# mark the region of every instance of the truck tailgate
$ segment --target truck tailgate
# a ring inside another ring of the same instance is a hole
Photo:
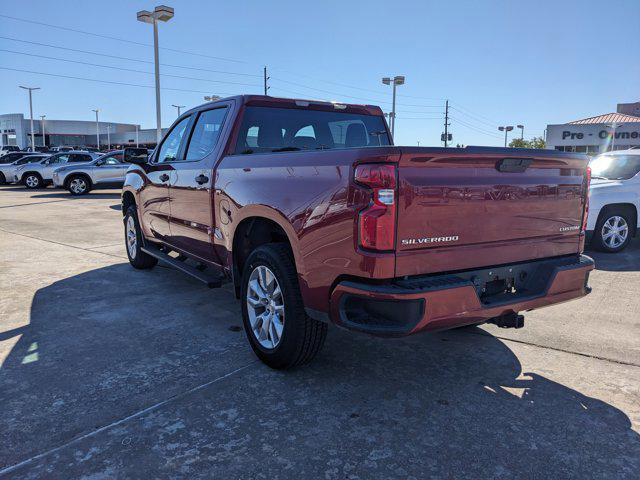
[[[396,275],[400,276],[460,270],[577,253],[580,249],[581,223],[584,209],[586,156],[535,150],[467,148],[454,149],[403,148],[398,170],[399,190],[398,206]]]

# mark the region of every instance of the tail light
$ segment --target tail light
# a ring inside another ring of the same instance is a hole
[[[588,215],[589,205],[589,196],[591,177],[591,169],[588,165],[585,174],[585,203],[583,213],[581,232],[585,232],[586,231]]]
[[[395,203],[396,189],[396,170],[395,165],[387,164],[363,164],[355,167],[354,182],[372,189],[372,201],[370,205],[359,213],[359,243],[362,248],[381,251],[394,250],[395,244],[396,207]]]

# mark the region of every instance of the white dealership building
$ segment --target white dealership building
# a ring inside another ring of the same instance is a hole
[[[581,152],[592,155],[611,150],[628,149],[634,147],[640,147],[640,102],[617,104],[617,111],[596,116],[572,121],[562,124],[552,124],[547,126],[546,137],[547,148],[563,151]]]

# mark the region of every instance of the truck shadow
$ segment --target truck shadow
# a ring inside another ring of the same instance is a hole
[[[590,256],[595,260],[596,269],[608,271],[640,271],[640,236],[633,238],[627,248],[621,252],[617,253],[606,253],[594,250],[590,248],[586,249],[585,253]]]
[[[221,384],[189,402],[203,402],[216,413],[233,408],[248,425],[220,430],[215,421],[201,421],[179,412],[184,425],[199,432],[197,439],[213,446],[240,445],[248,466],[262,459],[267,470],[283,460],[303,470],[311,453],[297,451],[310,441],[315,454],[338,448],[332,458],[353,457],[361,459],[361,476],[367,479],[366,469],[394,466],[420,478],[427,474],[458,477],[461,472],[477,472],[476,479],[500,473],[515,477],[630,477],[640,466],[640,437],[632,430],[629,418],[617,408],[549,379],[539,372],[523,372],[519,359],[505,343],[495,337],[455,331],[387,341],[332,329],[323,352],[311,366],[288,373],[276,372],[260,366],[238,373],[234,384]],[[0,333],[0,341],[15,343],[0,368],[0,432],[0,467],[13,464],[231,371],[254,360],[242,332],[234,328],[241,324],[238,305],[229,289],[210,291],[175,272],[159,269],[144,272],[132,270],[128,264],[116,264],[60,280],[37,291],[32,300],[29,325]],[[163,458],[152,457],[156,463],[180,465],[182,451],[146,444]],[[281,443],[278,459],[261,449],[261,440],[272,435]],[[251,422],[253,416],[278,417],[278,422]],[[170,438],[151,436],[144,442],[171,442]],[[281,427],[286,424],[291,436],[282,436]],[[117,427],[135,430],[137,422]],[[256,411],[255,399],[260,397],[261,411]],[[204,456],[196,461],[211,462]]]

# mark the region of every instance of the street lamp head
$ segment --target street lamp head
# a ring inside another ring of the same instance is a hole
[[[524,125],[519,124],[518,126],[517,124],[517,128],[522,129],[524,128]]]
[[[137,14],[137,20],[146,23],[152,24],[154,19],[154,13],[146,10],[142,10],[144,11],[138,11]]]
[[[38,90],[41,88],[39,87],[32,87],[20,86],[18,87],[26,90]]]
[[[382,78],[382,83],[386,85],[390,85],[391,83],[391,79],[389,77],[386,77]]]
[[[506,131],[511,131],[515,128],[512,126],[507,126],[505,127]]]
[[[210,96],[204,96],[204,100],[207,101],[216,101],[221,99],[221,97],[220,96],[212,95]]]
[[[395,76],[394,79],[394,84],[397,85],[403,85],[405,82],[405,76]]]
[[[174,8],[163,5],[155,7],[154,12],[155,16],[157,20],[165,22],[173,18],[174,14]]]
[[[500,131],[504,131],[505,129],[505,127],[501,126],[499,126],[498,129]]]

